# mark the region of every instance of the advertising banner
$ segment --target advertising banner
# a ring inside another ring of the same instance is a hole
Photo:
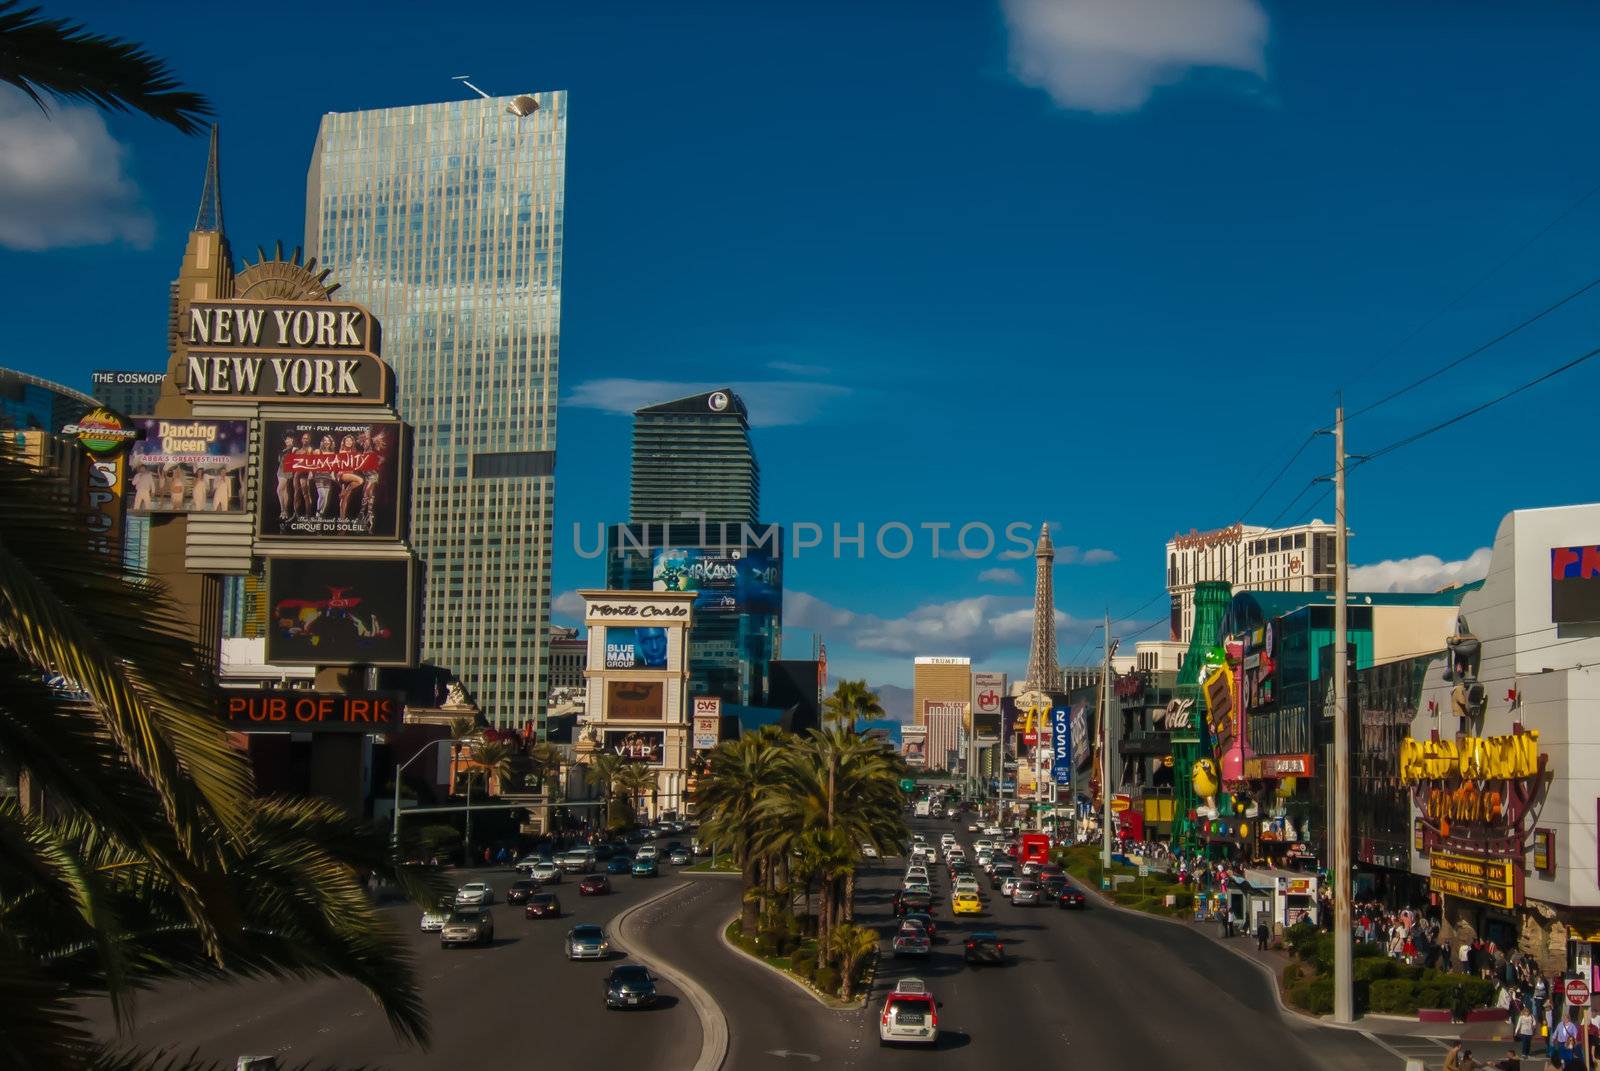
[[[298,421],[268,420],[263,422],[259,534],[264,537],[295,539],[394,539],[400,536],[402,425],[397,421]]]
[[[1552,622],[1559,624],[1600,622],[1600,545],[1551,548],[1551,574]]]
[[[606,719],[619,719],[663,720],[665,711],[665,686],[663,681],[629,681],[607,680],[606,685]]]
[[[667,665],[667,634],[664,628],[605,627],[605,669],[665,669]]]
[[[412,627],[412,562],[408,559],[324,559],[270,558],[267,565],[267,589],[271,620],[266,642],[267,662],[288,665],[353,665],[406,666],[414,662]]]
[[[904,726],[901,731],[901,752],[903,760],[910,766],[917,768],[927,768],[927,731],[925,727]]]
[[[127,452],[141,434],[131,421],[107,407],[96,407],[61,429],[63,435],[73,438],[86,456],[85,464],[81,466],[77,498],[92,553],[115,560],[120,557]]]
[[[1059,785],[1068,785],[1072,779],[1073,762],[1072,739],[1069,709],[1058,705],[1051,712],[1052,734],[1051,738],[1052,752],[1052,773],[1055,783]]]
[[[392,692],[330,693],[293,690],[250,690],[223,691],[218,701],[219,711],[231,730],[246,732],[306,732],[376,733],[397,730],[401,724],[403,705],[401,694]]]
[[[614,754],[626,761],[660,766],[664,761],[664,748],[665,732],[661,730],[605,730],[603,738],[603,751]]]
[[[1000,732],[1003,701],[1006,689],[1006,675],[1002,673],[983,672],[973,674],[973,724],[978,732],[996,735]]]
[[[1089,757],[1088,709],[1086,703],[1078,703],[1072,707],[1069,725],[1069,734],[1072,744],[1072,764],[1074,768],[1081,768]]]
[[[134,442],[128,456],[127,482],[133,493],[129,508],[134,514],[200,512],[237,513],[245,511],[244,491],[250,423],[244,420],[222,420],[134,418],[133,424],[142,431],[142,437]]]
[[[693,749],[699,751],[710,750],[718,745],[720,734],[720,715],[695,713],[693,721]]]
[[[761,550],[731,551],[724,555],[713,549],[676,547],[656,550],[652,557],[652,591],[697,592],[694,609],[697,614],[776,614],[781,612],[781,567],[779,559],[769,552]]]

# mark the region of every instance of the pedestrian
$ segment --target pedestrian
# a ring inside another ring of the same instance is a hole
[[[1264,917],[1258,920],[1256,930],[1256,934],[1258,949],[1264,951],[1268,950],[1271,933],[1271,931]]]
[[[1517,1017],[1514,1030],[1514,1037],[1520,1043],[1522,1056],[1526,1057],[1530,1055],[1531,1044],[1533,1035],[1537,1032],[1537,1021],[1531,1009],[1525,1007]]]
[[[1458,956],[1459,968],[1461,973],[1466,974],[1470,973],[1472,953],[1472,946],[1470,941],[1464,941],[1459,949]]]
[[[1521,1059],[1515,1049],[1510,1049],[1504,1058],[1491,1065],[1496,1071],[1521,1071]]]
[[[1468,1071],[1472,1066],[1470,1055],[1470,1050],[1464,1050],[1462,1041],[1456,1041],[1450,1047],[1443,1065],[1443,1071]]]
[[[1564,1014],[1560,1022],[1555,1028],[1551,1035],[1550,1046],[1562,1060],[1563,1064],[1571,1061],[1574,1056],[1578,1033],[1576,1026],[1572,1023],[1570,1012]]]

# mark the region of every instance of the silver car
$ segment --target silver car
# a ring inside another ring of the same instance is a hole
[[[440,930],[441,947],[452,947],[468,944],[488,945],[493,943],[494,929],[492,916],[487,906],[459,907],[451,915]]]
[[[1030,879],[1017,879],[1010,893],[1010,899],[1013,906],[1038,906],[1042,901],[1041,887],[1037,882]]]
[[[434,908],[425,910],[421,917],[419,927],[422,932],[440,932],[448,920],[453,910],[453,905],[447,902]]]
[[[540,861],[528,868],[527,872],[530,879],[541,884],[556,884],[562,881],[562,868],[552,861]]]
[[[459,888],[455,897],[455,903],[457,907],[483,905],[493,904],[493,888],[486,882],[469,882]]]
[[[574,927],[568,932],[565,945],[567,958],[571,960],[593,959],[602,960],[609,958],[610,948],[609,941],[604,931],[599,925],[583,924]]]

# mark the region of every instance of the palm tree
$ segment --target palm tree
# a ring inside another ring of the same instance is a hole
[[[632,805],[635,816],[643,814],[646,808],[642,805],[647,803],[647,797],[658,785],[657,772],[644,764],[628,763],[620,769],[613,781],[614,786]]]
[[[847,1001],[852,1000],[858,975],[865,961],[879,950],[879,935],[873,928],[845,923],[837,927],[834,933],[834,943],[842,978],[842,998]]]
[[[590,783],[600,788],[604,805],[604,822],[602,828],[608,829],[611,824],[612,815],[611,804],[615,780],[624,766],[622,758],[614,753],[604,752],[593,756],[589,762],[586,777]]]
[[[21,90],[43,110],[47,110],[44,97],[85,102],[105,110],[140,113],[192,135],[213,111],[202,95],[182,89],[165,64],[134,43],[88,31],[82,24],[63,19],[42,17],[38,8],[20,8],[18,0],[0,0],[0,80]]]
[[[503,786],[510,778],[513,771],[514,762],[512,749],[505,743],[497,741],[475,745],[468,766],[469,795],[471,778],[474,772],[481,772],[484,778],[486,793],[495,785]]]
[[[755,935],[766,899],[759,889],[765,870],[771,871],[770,858],[760,851],[761,827],[758,822],[762,801],[779,787],[780,759],[790,736],[770,726],[735,740],[723,742],[710,752],[707,773],[700,781],[696,796],[703,834],[717,844],[729,846],[741,873],[743,890],[741,928],[746,935]]]
[[[834,693],[824,700],[823,719],[828,725],[839,726],[853,731],[860,720],[884,717],[885,713],[875,693],[867,687],[865,680],[840,680]]]
[[[0,1067],[110,1066],[109,1046],[93,1037],[78,1010],[89,998],[107,997],[121,1027],[129,1026],[133,993],[163,979],[317,975],[355,979],[370,992],[400,1037],[426,1042],[427,1018],[403,938],[377,910],[362,885],[369,873],[396,884],[418,902],[435,901],[446,890],[396,862],[385,835],[322,800],[257,798],[247,757],[231,745],[213,713],[214,682],[179,613],[157,584],[125,576],[91,548],[80,519],[55,482],[22,464],[7,441],[0,441],[0,765],[30,789],[23,799],[0,801],[0,1003],[6,1009],[6,1029],[0,1033]],[[135,1052],[115,1064],[129,1069],[159,1066],[157,1057]]]
[[[562,788],[560,778],[561,773],[566,764],[566,757],[558,746],[547,741],[533,745],[527,752],[527,760],[549,798],[553,800],[560,796]]]

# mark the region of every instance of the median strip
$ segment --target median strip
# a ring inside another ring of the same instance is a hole
[[[635,916],[650,906],[692,887],[693,882],[684,882],[623,910],[611,920],[608,930],[624,942],[636,960],[677,987],[686,995],[701,1024],[702,1036],[701,1052],[691,1071],[719,1071],[729,1051],[729,1027],[724,1013],[706,990],[691,978],[666,965],[660,958],[649,954],[642,940],[630,934],[629,925]]]

